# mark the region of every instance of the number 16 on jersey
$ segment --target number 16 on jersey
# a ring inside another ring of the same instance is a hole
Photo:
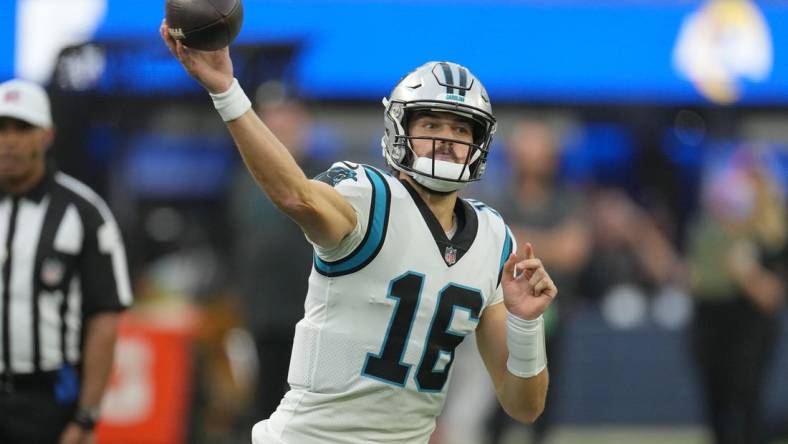
[[[454,356],[455,348],[464,340],[464,334],[450,329],[456,310],[465,310],[471,322],[478,322],[483,303],[483,297],[479,290],[453,283],[449,283],[438,292],[435,308],[415,377],[415,383],[419,391],[430,392],[441,392],[445,384]],[[388,383],[404,387],[407,381],[412,365],[404,362],[405,349],[414,326],[417,312],[422,295],[425,278],[423,274],[410,271],[392,280],[389,286],[387,297],[395,300],[394,309],[379,354],[368,353],[362,371],[362,375]],[[447,363],[441,368],[436,368],[442,356]]]

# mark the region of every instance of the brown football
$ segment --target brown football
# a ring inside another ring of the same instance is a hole
[[[166,0],[165,7],[165,16],[170,36],[180,41],[186,46],[190,48],[207,51],[217,50],[228,46],[236,37],[240,31],[243,19],[243,6],[240,0]]]

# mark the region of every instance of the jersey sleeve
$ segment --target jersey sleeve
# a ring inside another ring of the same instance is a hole
[[[353,231],[349,234],[335,247],[328,249],[321,247],[308,238],[309,242],[314,246],[317,256],[324,261],[336,261],[346,257],[356,249],[363,240],[367,228],[372,194],[372,187],[361,165],[348,162],[336,162],[326,171],[318,175],[313,179],[324,182],[330,185],[350,203],[356,213],[357,222]]]
[[[132,304],[132,294],[128,272],[127,260],[122,238],[120,231],[114,218],[106,206],[102,204],[103,208],[90,215],[87,225],[86,235],[81,256],[81,268],[80,273],[83,298],[83,312],[87,315],[105,311],[116,311],[124,309]]]
[[[340,162],[335,164],[326,172],[316,177],[316,180],[321,180],[331,185],[352,205],[357,215],[357,224],[352,233],[342,240],[338,246],[329,250],[315,248],[314,264],[317,272],[330,277],[351,274],[363,268],[373,260],[380,251],[385,240],[391,203],[391,189],[385,174],[373,167],[345,162]]]

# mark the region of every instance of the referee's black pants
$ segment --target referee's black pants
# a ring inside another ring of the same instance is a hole
[[[73,416],[77,405],[77,400],[71,396],[63,397],[63,391],[57,387],[57,372],[38,374],[40,375],[15,375],[10,378],[0,374],[0,443],[7,444],[57,444],[61,434]]]

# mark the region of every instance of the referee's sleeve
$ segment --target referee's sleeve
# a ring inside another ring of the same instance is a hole
[[[115,311],[124,309],[132,304],[132,294],[129,279],[126,255],[121,234],[112,214],[107,211],[99,212],[98,224],[92,225],[91,229],[86,231],[85,243],[83,247],[80,275],[83,298],[83,311],[85,315],[93,314],[104,311]]]

